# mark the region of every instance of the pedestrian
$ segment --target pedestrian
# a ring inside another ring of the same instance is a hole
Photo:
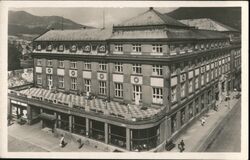
[[[205,118],[203,116],[201,119],[201,125],[204,126],[205,122]]]
[[[62,147],[64,147],[65,142],[64,141],[64,137],[65,136],[61,135],[60,144],[58,144]]]
[[[185,144],[183,138],[180,143],[181,147],[181,151],[182,149],[181,153],[183,151],[185,150]]]

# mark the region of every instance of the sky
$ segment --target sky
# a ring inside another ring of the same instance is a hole
[[[62,16],[69,19],[74,21],[79,24],[91,26],[100,28],[103,27],[103,13],[105,13],[105,27],[110,27],[114,24],[118,24],[125,20],[126,20],[148,10],[148,8],[96,8],[92,8],[88,7],[90,8],[12,8],[9,10],[20,11],[25,11],[34,15],[41,16]],[[162,13],[166,13],[174,10],[178,8],[154,8]]]

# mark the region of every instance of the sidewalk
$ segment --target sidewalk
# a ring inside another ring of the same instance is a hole
[[[85,145],[82,148],[78,149],[78,143],[65,139],[67,145],[63,148],[60,147],[59,144],[60,137],[56,137],[53,133],[49,132],[44,129],[41,129],[41,125],[39,123],[31,126],[25,125],[20,126],[20,125],[16,123],[8,127],[8,135],[17,139],[21,141],[15,143],[17,143],[23,142],[23,144],[27,144],[28,143],[49,152],[101,152],[101,150]],[[13,141],[11,143],[9,138],[8,143],[10,145],[15,145]],[[27,145],[23,145],[22,147],[26,147],[27,146],[27,152],[29,152],[29,146]],[[26,150],[23,148],[19,150]],[[19,151],[18,147],[16,150]]]
[[[206,141],[208,137],[214,130],[222,121],[228,114],[240,99],[233,99],[233,98],[237,93],[231,93],[230,96],[230,107],[228,107],[228,101],[222,101],[218,106],[218,110],[217,112],[211,109],[209,111],[206,115],[208,116],[203,116],[205,119],[205,125],[201,127],[201,123],[200,120],[198,120],[188,128],[181,134],[178,137],[173,143],[175,143],[176,147],[171,150],[171,152],[179,152],[178,145],[183,138],[185,145],[185,151],[183,152],[197,152],[198,148]]]

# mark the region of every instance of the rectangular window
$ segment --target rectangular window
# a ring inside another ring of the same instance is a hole
[[[115,44],[115,52],[123,52],[123,48],[122,44]]]
[[[140,85],[133,85],[133,98],[135,101],[136,97],[138,97],[140,101],[142,98],[142,90]]]
[[[204,74],[202,74],[201,77],[201,86],[205,85],[204,84]]]
[[[77,88],[77,78],[71,78],[71,88],[72,90],[76,90]]]
[[[73,61],[71,61],[70,64],[70,68],[75,69],[77,69],[77,62]]]
[[[153,88],[153,92],[152,97],[153,95],[152,99],[153,97],[153,103],[162,104],[163,104],[163,93],[162,88]]]
[[[189,93],[192,93],[193,91],[193,81],[192,80],[193,79],[189,80]]]
[[[47,66],[52,66],[52,60],[47,60]]]
[[[185,122],[185,108],[181,110],[181,127]]]
[[[64,88],[64,77],[62,76],[58,76],[59,88]]]
[[[53,84],[52,75],[47,75],[47,82],[48,86],[52,86]]]
[[[206,76],[206,83],[209,83],[210,78],[209,75],[210,77],[209,71]]]
[[[40,84],[41,86],[42,82],[42,75],[41,74],[37,74],[37,84]]]
[[[37,59],[37,66],[42,66],[42,60],[41,59]]]
[[[89,92],[91,92],[91,80],[89,79],[84,79],[84,89],[86,93]]]
[[[195,89],[198,89],[199,87],[199,77],[197,77],[199,76],[195,77]]]
[[[119,62],[116,62],[115,65],[115,72],[122,73],[123,71],[123,63]]]
[[[107,63],[105,62],[100,62],[99,65],[99,70],[102,71],[106,71],[107,69]]]
[[[141,74],[142,73],[141,64],[133,64],[132,68],[133,70],[133,74]]]
[[[64,68],[64,61],[59,61],[59,66],[60,68]]]
[[[162,45],[160,44],[153,44],[152,47],[153,45],[152,50],[152,52],[155,53],[162,53],[163,52]]]
[[[123,97],[123,84],[121,83],[115,83],[115,96],[121,98]]]
[[[193,103],[190,103],[189,106],[189,118],[190,120],[193,116]]]
[[[84,69],[87,70],[91,70],[91,62],[85,61],[84,62]]]
[[[170,69],[171,71],[171,75],[175,75],[176,73],[176,69],[177,71],[175,64],[172,64]]]
[[[185,96],[185,83],[182,83],[181,86],[181,97],[184,98]]]
[[[133,52],[139,52],[140,54],[141,50],[141,44],[133,44],[133,48],[132,46]]]
[[[157,75],[158,76],[163,75],[163,70],[162,65],[153,65],[152,67],[153,73],[152,71],[153,75]]]
[[[171,102],[175,102],[177,100],[176,97],[176,86],[175,86],[171,88]]]
[[[104,95],[106,95],[106,81],[99,81],[99,94]]]

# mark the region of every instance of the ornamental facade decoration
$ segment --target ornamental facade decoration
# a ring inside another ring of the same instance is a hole
[[[85,45],[84,50],[84,51],[89,52],[90,52],[91,48],[90,45]]]
[[[134,77],[134,82],[137,83],[139,82],[139,78],[138,77]]]

